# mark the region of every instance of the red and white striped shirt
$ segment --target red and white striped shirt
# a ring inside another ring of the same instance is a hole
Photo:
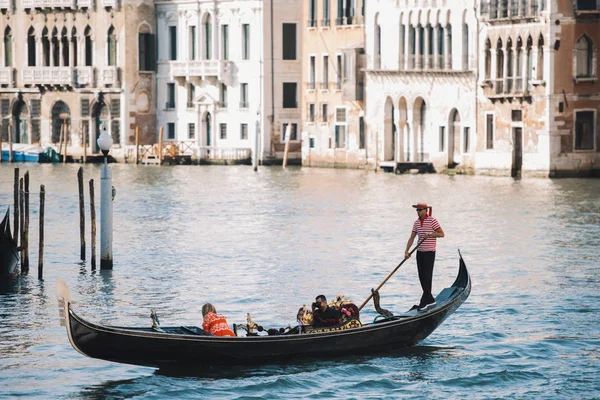
[[[427,215],[423,220],[417,219],[413,226],[412,232],[417,233],[419,242],[421,241],[427,233],[430,233],[435,231],[441,227],[438,221],[434,217]],[[418,247],[417,251],[425,252],[428,251],[436,251],[436,238],[428,238]]]

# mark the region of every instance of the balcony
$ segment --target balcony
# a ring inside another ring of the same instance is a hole
[[[90,9],[93,8],[94,4],[94,0],[77,0],[77,4],[78,8],[86,8]]]
[[[73,68],[69,67],[28,67],[22,70],[23,85],[61,86],[72,86],[74,79]]]
[[[0,67],[0,85],[5,86],[12,87],[14,84],[13,68],[11,67]]]
[[[47,8],[51,8],[76,9],[76,0],[22,0],[22,5],[24,9],[30,9],[35,8],[42,9]],[[10,0],[5,2],[10,3]]]
[[[0,10],[12,10],[12,0],[0,0]]]
[[[177,61],[171,62],[171,73],[174,78],[179,78],[187,80],[185,81],[198,80],[205,79],[209,77],[213,77],[221,81],[230,81],[232,74],[232,67],[230,61],[218,60],[194,60],[190,61]]]
[[[106,8],[110,8],[117,9],[119,1],[117,0],[99,0],[101,4],[102,7]]]
[[[101,86],[112,87],[116,87],[120,86],[120,82],[119,75],[120,71],[118,67],[112,66],[106,67],[101,69],[100,71],[98,84]]]
[[[86,86],[91,87],[95,87],[94,71],[95,73],[94,67],[88,67],[79,67],[75,68],[75,82],[77,86],[81,87]]]

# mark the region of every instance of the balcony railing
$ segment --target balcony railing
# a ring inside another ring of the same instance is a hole
[[[94,71],[95,73],[94,67],[76,67],[75,70],[75,79],[76,85],[81,86],[88,86],[95,87]]]
[[[60,86],[64,85],[69,86],[73,86],[73,68],[69,67],[28,67],[22,70],[23,85],[37,85]]]
[[[22,0],[22,5],[24,9],[39,8],[41,9],[46,8],[76,8],[76,0]]]
[[[319,84],[319,88],[322,90],[328,90],[329,88],[329,83],[328,81],[326,82],[320,82]]]
[[[306,89],[309,90],[315,90],[316,88],[316,82],[314,81],[309,81],[311,82],[306,82]]]
[[[12,1],[14,0],[0,0],[0,8],[1,10],[12,9]]]
[[[101,69],[99,79],[99,85],[109,86],[116,87],[120,85],[119,72],[119,68],[114,66],[106,67]]]
[[[208,146],[199,146],[197,150],[197,155],[200,159],[209,160],[245,160],[250,159],[251,155],[251,149],[247,148],[227,148]]]
[[[12,87],[14,83],[13,76],[13,68],[11,67],[0,67],[0,85],[4,85],[10,87]]]
[[[117,0],[99,0],[101,4],[102,7],[107,8],[114,8],[114,9],[118,8],[118,5],[119,1]]]
[[[167,110],[171,110],[176,108],[176,105],[174,101],[167,101],[165,105],[165,109]]]
[[[215,77],[220,80],[223,80],[231,75],[231,62],[223,60],[195,60],[191,61],[176,61],[171,63],[171,74],[175,77],[182,77],[186,78],[195,77],[203,78],[208,77]]]
[[[317,25],[317,20],[315,19],[309,19],[307,22],[307,27],[316,27]]]
[[[227,102],[225,101],[220,101],[218,102],[217,103],[217,107],[220,108],[227,108]]]
[[[321,26],[324,27],[329,27],[330,25],[330,18],[326,18],[321,20]]]
[[[94,0],[77,0],[77,6],[80,8],[93,8],[94,4]]]
[[[239,104],[239,108],[249,108],[249,102],[247,101],[240,101]]]

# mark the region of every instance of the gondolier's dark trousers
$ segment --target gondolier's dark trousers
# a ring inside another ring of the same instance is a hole
[[[435,300],[431,292],[432,290],[432,278],[436,251],[429,251],[425,252],[417,251],[417,256],[416,256],[419,278],[423,292],[420,302],[420,306],[426,305],[434,302]]]

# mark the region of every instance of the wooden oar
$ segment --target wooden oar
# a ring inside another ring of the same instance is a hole
[[[379,290],[393,275],[404,263],[409,258],[405,258],[403,261],[398,264],[398,265],[385,279],[375,290],[375,291],[379,291]],[[419,246],[423,243],[426,238],[423,238],[422,240],[418,242],[416,246],[409,252],[409,256],[413,254],[414,250],[415,252]],[[362,304],[359,308],[359,311],[370,301],[373,296],[373,292],[369,296]]]

